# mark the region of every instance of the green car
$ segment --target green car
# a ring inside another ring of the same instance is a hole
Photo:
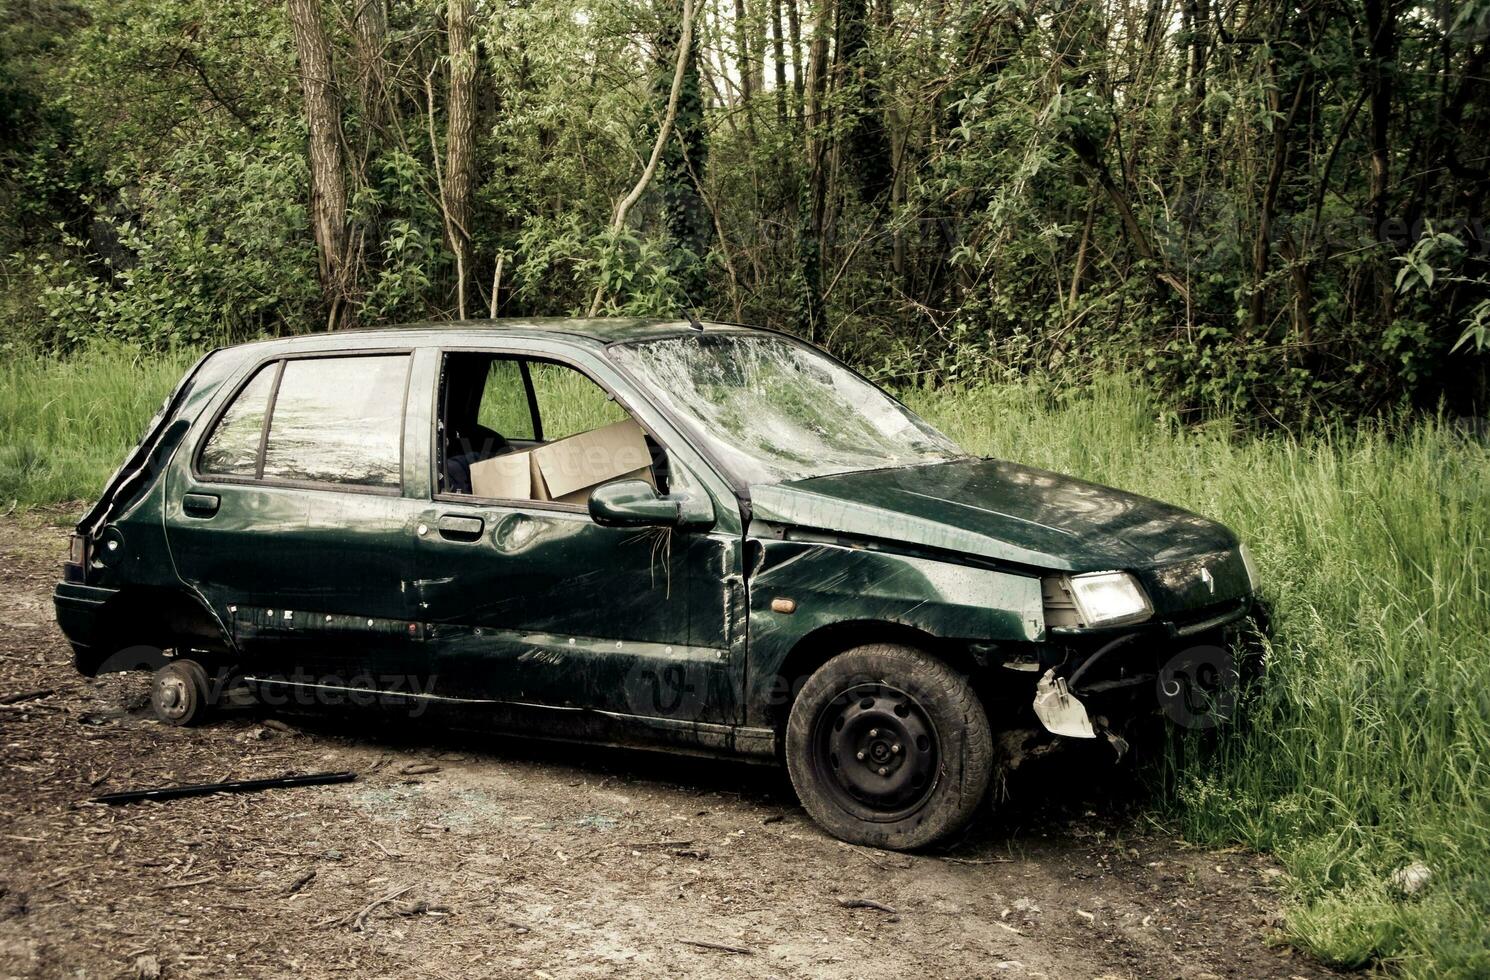
[[[1225,526],[1157,501],[1009,462],[971,456],[872,383],[810,345],[775,331],[691,321],[543,319],[430,324],[269,340],[210,352],[185,377],[77,529],[54,603],[81,673],[154,668],[154,709],[165,722],[188,725],[241,691],[276,705],[373,705],[536,736],[784,762],[805,809],[833,835],[886,848],[919,848],[955,833],[970,820],[1012,745],[1024,738],[1106,738],[1121,749],[1123,725],[1163,707],[1184,724],[1213,724],[1202,703],[1223,687],[1233,637],[1254,611],[1257,583],[1247,552]]]

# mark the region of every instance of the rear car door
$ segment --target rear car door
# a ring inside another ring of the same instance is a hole
[[[635,417],[592,377],[557,359],[528,359],[470,352],[446,352],[433,440],[434,491],[418,528],[418,595],[435,661],[434,691],[447,697],[648,718],[662,725],[728,724],[737,722],[744,670],[743,591],[739,584],[740,544],[739,531],[601,527],[590,518],[585,500],[482,497],[473,493],[450,463],[474,444],[502,445],[474,455],[513,456]],[[654,452],[650,475],[661,489],[705,494],[647,429]],[[476,356],[494,358],[482,384],[464,361]],[[483,388],[479,405],[451,383],[463,377]]]
[[[188,452],[178,453],[167,487],[166,531],[178,575],[227,622],[249,673],[279,677],[299,687],[404,690],[419,686],[426,673],[408,586],[419,501],[403,495],[405,409],[415,354],[403,350],[277,357],[256,365],[218,406],[212,423]]]

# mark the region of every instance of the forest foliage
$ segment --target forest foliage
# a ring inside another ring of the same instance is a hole
[[[1030,378],[1071,386],[1120,366],[1150,379],[1177,412],[1222,408],[1270,425],[1445,405],[1460,417],[1483,413],[1490,332],[1490,265],[1483,221],[1490,177],[1490,0],[1090,0],[697,0],[440,0],[2,0],[0,4],[0,253],[7,345],[65,352],[104,336],[154,349],[355,325],[458,316],[700,313],[791,330],[900,385]]]

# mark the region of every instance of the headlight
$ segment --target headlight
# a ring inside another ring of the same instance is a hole
[[[1071,576],[1070,581],[1073,597],[1084,624],[1088,626],[1101,626],[1147,618],[1153,612],[1148,598],[1134,577],[1124,572],[1111,571]]]
[[[1247,546],[1243,543],[1239,549],[1240,554],[1248,579],[1250,593],[1260,591],[1261,585],[1260,578],[1253,558]]]

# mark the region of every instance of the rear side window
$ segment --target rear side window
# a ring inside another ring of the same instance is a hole
[[[272,480],[397,489],[401,484],[402,427],[409,358],[403,354],[291,360],[263,367],[224,413],[201,455],[200,468],[203,473],[255,477]],[[265,438],[263,422],[266,411],[271,414]]]
[[[223,414],[201,455],[200,468],[202,472],[215,475],[256,476],[264,419],[278,364],[270,364],[260,369]]]

